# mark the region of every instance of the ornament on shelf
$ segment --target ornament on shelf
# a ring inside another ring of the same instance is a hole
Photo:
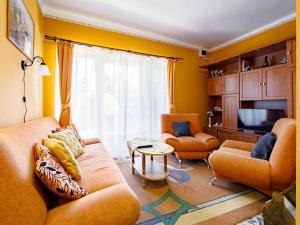
[[[287,62],[287,56],[285,56],[281,58],[280,61],[281,64],[286,64]]]
[[[270,65],[268,60],[268,56],[265,56],[264,62],[262,66],[262,68],[267,67]]]
[[[213,117],[213,112],[212,111],[208,111],[207,113],[208,117],[208,127],[212,127],[211,122],[211,117]]]

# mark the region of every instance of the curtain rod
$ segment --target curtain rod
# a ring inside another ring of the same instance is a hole
[[[80,45],[84,45],[90,47],[98,47],[106,49],[113,50],[122,51],[139,55],[150,56],[159,58],[163,58],[172,59],[176,61],[184,60],[182,59],[184,58],[172,57],[160,55],[151,54],[134,51],[130,50],[126,50],[117,48],[108,47],[99,45],[89,44],[87,43],[70,40],[56,37],[45,35],[45,39],[55,41],[65,41]]]

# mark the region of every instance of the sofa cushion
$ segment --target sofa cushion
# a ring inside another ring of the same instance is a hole
[[[48,148],[51,153],[56,156],[56,157],[64,168],[71,176],[73,179],[78,180],[81,178],[81,171],[78,163],[74,157],[74,156],[69,148],[64,142],[57,139],[51,138],[44,138],[43,141],[44,145]]]
[[[190,122],[188,121],[173,121],[173,123],[174,135],[175,137],[186,136],[192,136],[190,129]]]
[[[175,138],[177,139],[176,141],[172,140],[167,140],[167,142],[166,143],[171,145],[174,147],[175,151],[185,151],[189,152],[198,151],[207,151],[207,147],[205,143],[194,137],[182,136],[184,137],[179,137]]]
[[[76,137],[73,130],[74,129],[66,128],[48,135],[50,138],[54,138],[62,141],[68,146],[75,158],[76,158],[81,155],[84,151],[84,149]]]
[[[260,139],[256,144],[253,149],[251,153],[251,157],[265,160],[269,160],[270,156],[276,141],[276,137],[275,133],[270,133],[266,134],[262,137]]]
[[[82,172],[82,177],[79,183],[86,190],[90,193],[112,186],[121,183],[126,183],[125,179],[124,179],[122,174],[103,144],[98,142],[97,144],[87,145],[84,154],[77,158]]]
[[[55,156],[49,153],[47,148],[40,144],[35,144],[33,149],[34,151],[34,157],[36,161],[35,164],[35,170],[36,174],[45,185],[49,189],[55,194],[60,197],[71,199],[77,199],[82,197],[88,194],[84,189],[80,187],[78,183],[74,181],[71,177],[64,169]]]
[[[214,171],[215,176],[219,178],[223,178],[242,183],[248,185],[254,185],[257,187],[264,189],[268,189],[271,187],[270,166],[268,161],[254,158],[251,157],[249,152],[245,151],[244,152],[250,156],[245,156],[241,151],[234,152],[228,148],[227,151],[222,147],[218,150],[213,152],[209,157],[209,162]]]

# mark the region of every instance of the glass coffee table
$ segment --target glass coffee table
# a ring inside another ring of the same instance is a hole
[[[136,138],[127,142],[128,148],[131,155],[131,160],[132,174],[138,173],[142,178],[142,185],[145,186],[147,180],[153,180],[151,181],[160,180],[165,180],[169,175],[167,165],[167,155],[174,151],[173,147],[159,140],[154,140],[142,138]],[[153,161],[153,157],[164,157],[164,163],[163,165],[154,160]],[[136,148],[143,145],[153,145],[149,148]],[[139,153],[142,157],[136,157],[135,153]]]

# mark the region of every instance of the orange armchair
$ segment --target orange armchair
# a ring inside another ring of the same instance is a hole
[[[277,140],[273,148],[269,161],[253,158],[251,156],[251,151],[255,145],[253,144],[244,142],[228,140],[224,142],[220,148],[212,153],[209,158],[209,162],[214,172],[215,177],[218,178],[241,183],[250,186],[259,190],[266,194],[271,196],[273,191],[281,191],[290,186],[295,177],[296,167],[296,121],[293,119],[282,118],[276,122],[272,130],[277,136]],[[213,178],[211,185],[213,183],[215,178]]]
[[[181,159],[207,159],[210,152],[218,147],[219,143],[217,138],[202,132],[203,128],[202,121],[199,114],[193,113],[184,113],[182,114],[162,114],[161,118],[162,136],[163,141],[168,144],[174,147],[175,154],[179,161],[179,165],[181,168]],[[173,127],[173,121],[190,121],[190,126],[191,132],[193,136],[189,136],[175,137]]]

